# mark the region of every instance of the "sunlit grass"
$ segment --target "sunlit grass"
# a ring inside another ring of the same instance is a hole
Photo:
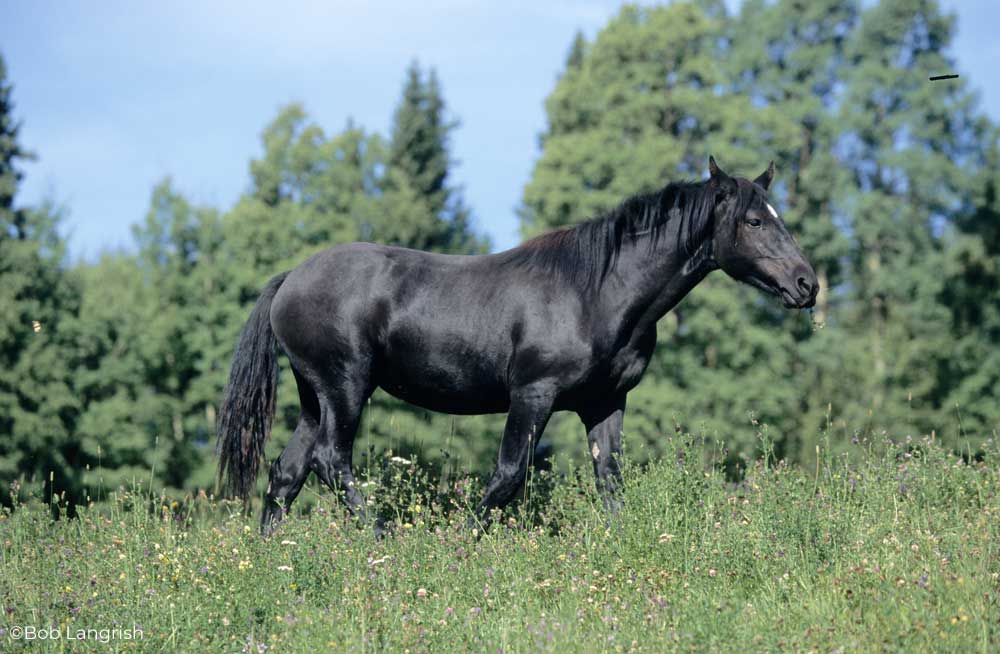
[[[959,457],[929,442],[859,443],[842,457],[818,456],[816,468],[807,471],[771,461],[752,462],[742,483],[727,482],[722,471],[704,462],[702,444],[675,437],[658,463],[626,469],[625,510],[609,522],[593,489],[590,470],[531,476],[528,499],[511,508],[479,541],[465,524],[482,488],[480,480],[455,475],[443,480],[410,461],[387,454],[365,487],[374,509],[393,520],[393,535],[380,542],[344,514],[328,492],[315,499],[308,515],[295,515],[269,540],[258,537],[256,515],[245,516],[240,506],[201,495],[176,504],[120,488],[107,503],[80,511],[79,519],[52,521],[50,507],[27,503],[0,521],[3,556],[4,649],[29,650],[228,652],[390,651],[433,652],[896,651],[994,652],[1000,648],[1000,452],[991,440],[974,456]],[[133,626],[142,628],[142,640],[66,641],[67,631]],[[59,641],[12,640],[12,626],[56,626],[65,636]]]

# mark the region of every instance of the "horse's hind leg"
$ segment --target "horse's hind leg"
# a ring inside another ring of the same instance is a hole
[[[318,431],[320,416],[319,404],[316,396],[309,384],[298,372],[294,371],[300,397],[301,411],[298,424],[292,437],[278,458],[271,466],[268,485],[261,517],[261,533],[268,536],[282,520],[300,491],[310,471],[310,459]]]
[[[372,392],[367,373],[356,370],[335,375],[336,383],[322,390],[319,395],[321,418],[316,441],[310,460],[311,468],[324,483],[341,496],[350,512],[360,518],[367,518],[365,501],[358,489],[352,467],[354,441],[364,404]]]

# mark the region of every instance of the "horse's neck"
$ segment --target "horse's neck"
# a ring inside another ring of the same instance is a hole
[[[617,267],[616,283],[607,285],[604,290],[606,306],[612,307],[621,320],[634,324],[634,329],[641,332],[650,328],[680,301],[716,267],[711,255],[711,240],[698,245],[690,255],[683,254],[675,235],[671,229],[660,238],[657,247],[651,249],[645,239],[637,239],[624,246]]]

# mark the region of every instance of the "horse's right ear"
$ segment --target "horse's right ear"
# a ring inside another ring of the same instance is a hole
[[[711,179],[716,182],[721,182],[721,181],[729,178],[729,176],[719,167],[714,158],[714,156],[710,155],[709,160],[709,170]]]

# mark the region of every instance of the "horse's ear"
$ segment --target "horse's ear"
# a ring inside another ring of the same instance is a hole
[[[754,181],[754,183],[758,184],[766,190],[767,190],[774,177],[774,162],[771,160],[767,169],[759,176]]]
[[[714,156],[710,155],[709,160],[709,170],[711,179],[717,182],[728,178],[729,176],[719,167],[714,158]]]

